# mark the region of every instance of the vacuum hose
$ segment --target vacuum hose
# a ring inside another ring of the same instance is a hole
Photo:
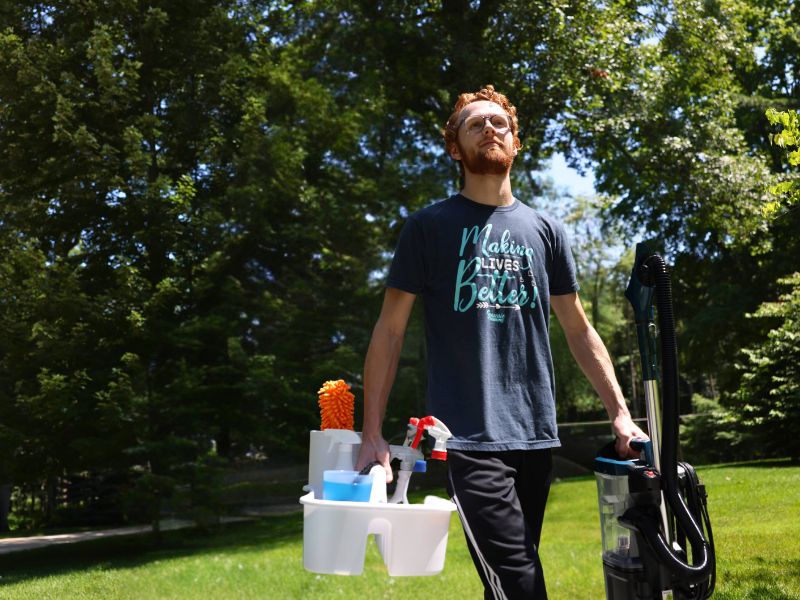
[[[652,549],[672,573],[688,583],[694,584],[707,580],[714,569],[713,553],[700,528],[689,511],[680,492],[677,473],[678,431],[678,386],[677,349],[670,276],[663,260],[659,255],[652,255],[641,264],[640,277],[643,282],[655,282],[662,357],[662,375],[663,397],[661,463],[662,487],[666,501],[671,508],[679,529],[686,535],[692,549],[692,564],[688,564],[675,554],[661,531],[653,523],[652,519],[632,509],[625,517],[636,525]]]

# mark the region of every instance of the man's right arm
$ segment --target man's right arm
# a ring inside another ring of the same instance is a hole
[[[388,399],[396,374],[406,328],[416,295],[394,288],[387,288],[380,315],[373,331],[364,366],[364,417],[362,429],[362,443],[355,469],[360,470],[370,462],[377,461],[383,465],[387,473],[387,482],[392,481],[392,471],[390,467],[389,447],[382,435],[382,426]]]

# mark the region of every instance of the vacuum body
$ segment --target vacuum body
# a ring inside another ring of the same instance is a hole
[[[623,461],[608,457],[615,452],[612,445],[605,448],[604,456],[598,457],[595,462],[595,472],[597,485],[603,550],[602,554],[606,594],[607,600],[621,600],[661,598],[669,575],[665,568],[661,565],[639,533],[625,524],[625,515],[633,508],[649,510],[660,519],[661,495],[661,482],[659,473],[646,459]]]
[[[713,591],[715,579],[715,558],[712,532],[707,510],[705,489],[691,466],[677,460],[678,438],[677,355],[669,276],[661,256],[651,253],[646,244],[638,244],[635,265],[626,294],[634,309],[640,353],[650,440],[634,440],[631,445],[642,453],[638,460],[620,460],[616,455],[613,441],[600,450],[594,463],[603,545],[603,565],[607,600],[684,600],[708,598]],[[658,309],[658,326],[655,321],[654,300]],[[658,346],[662,352],[658,361]]]

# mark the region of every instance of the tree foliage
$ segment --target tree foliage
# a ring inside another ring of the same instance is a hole
[[[3,226],[4,323],[2,410],[11,463],[5,476],[16,482],[47,479],[51,489],[65,473],[125,470],[152,496],[169,496],[179,483],[191,483],[209,448],[230,460],[252,452],[303,451],[303,435],[315,423],[314,394],[322,373],[313,367],[332,355],[347,357],[350,338],[367,335],[359,316],[373,301],[367,284],[369,273],[382,264],[383,228],[366,217],[383,212],[358,171],[362,162],[354,153],[368,109],[344,105],[313,76],[313,69],[281,37],[295,26],[273,6],[229,2],[129,4],[18,4],[1,36],[0,198]]]
[[[779,324],[768,333],[766,340],[744,350],[745,362],[740,366],[744,371],[743,384],[737,395],[737,400],[744,424],[757,434],[758,452],[769,455],[789,455],[800,461],[800,445],[796,433],[800,424],[800,272],[778,282],[789,289],[776,301],[763,303],[751,317],[775,321]]]
[[[133,494],[166,502],[186,488],[197,498],[215,477],[216,457],[230,462],[258,454],[278,460],[305,449],[307,429],[317,426],[316,389],[326,379],[345,377],[359,391],[362,358],[379,305],[386,264],[405,216],[456,189],[457,169],[443,151],[440,130],[458,93],[492,82],[518,105],[524,148],[514,172],[514,188],[532,203],[549,192],[533,173],[554,150],[564,151],[578,168],[594,168],[610,228],[586,230],[578,248],[588,309],[621,357],[632,354],[617,296],[626,275],[603,257],[607,238],[659,233],[675,264],[678,311],[689,383],[735,389],[738,377],[721,357],[758,344],[766,331],[759,319],[743,319],[776,290],[776,281],[791,272],[798,247],[796,210],[765,220],[766,186],[784,178],[785,162],[762,116],[768,105],[789,111],[797,97],[797,5],[749,0],[654,2],[471,1],[325,0],[302,2],[203,0],[189,4],[175,0],[35,3],[25,0],[0,7],[0,322],[0,447],[6,455],[0,479],[42,490],[51,506],[64,478],[120,475]],[[423,405],[424,349],[419,318],[413,318],[386,424],[397,428]],[[563,390],[570,412],[582,411],[585,389]]]
[[[766,111],[766,117],[772,125],[780,125],[782,129],[777,133],[773,134],[770,139],[776,146],[790,150],[787,157],[788,164],[795,167],[800,166],[800,123],[797,112],[793,110],[785,111],[779,111],[771,108]],[[800,183],[796,176],[770,187],[770,193],[777,197],[766,204],[762,209],[766,216],[773,217],[777,215],[782,206],[791,207],[796,204],[800,203]]]

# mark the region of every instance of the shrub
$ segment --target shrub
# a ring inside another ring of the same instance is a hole
[[[693,414],[682,417],[680,437],[681,447],[685,459],[694,464],[706,464],[755,458],[751,441],[754,435],[743,426],[737,413],[722,406],[717,400],[707,398],[695,393],[692,398]]]

